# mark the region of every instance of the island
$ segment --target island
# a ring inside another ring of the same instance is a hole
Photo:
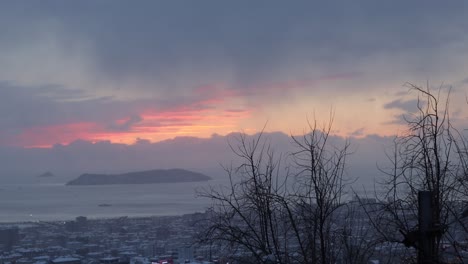
[[[211,180],[211,177],[195,172],[182,169],[170,169],[166,170],[158,169],[157,170],[153,170],[120,174],[82,174],[77,178],[66,183],[66,185],[99,185],[122,184],[142,184],[165,183],[195,182]]]
[[[47,172],[46,172],[37,176],[38,177],[42,178],[55,177],[55,175],[49,171]]]

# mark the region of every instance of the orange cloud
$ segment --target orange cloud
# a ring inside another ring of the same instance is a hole
[[[138,139],[146,139],[155,142],[179,136],[186,136],[209,137],[214,133],[223,134],[227,134],[238,130],[238,121],[249,117],[251,111],[241,110],[234,111],[230,110],[218,109],[220,107],[206,108],[199,108],[191,106],[184,106],[167,111],[158,111],[151,109],[145,110],[136,117],[128,117],[122,118],[112,121],[111,125],[92,122],[85,122],[71,123],[48,126],[39,126],[26,129],[9,141],[14,143],[10,145],[17,145],[25,147],[50,147],[57,143],[64,144],[68,144],[79,139],[93,142],[104,141],[109,141],[113,143],[133,144]],[[215,99],[211,102],[218,102]]]
[[[97,125],[93,123],[74,123],[70,124],[66,124],[47,126],[34,127],[23,131],[18,135],[16,136],[14,140],[10,141],[12,145],[18,145],[28,147],[47,147],[57,143],[66,144],[78,139],[91,139],[95,133],[98,133],[103,130]]]
[[[114,143],[132,144],[138,139],[145,139],[155,142],[180,136],[208,137],[215,133],[221,135],[242,130],[256,132],[260,129],[266,121],[271,119],[271,130],[287,132],[292,128],[302,127],[304,122],[302,117],[299,122],[295,122],[298,116],[304,115],[310,107],[312,102],[306,97],[292,98],[295,100],[284,100],[287,96],[311,86],[320,81],[331,81],[354,77],[346,75],[344,76],[327,76],[317,80],[293,81],[278,82],[254,87],[245,87],[241,89],[233,89],[224,84],[209,85],[196,88],[187,97],[183,97],[178,106],[166,108],[162,110],[153,108],[145,101],[146,108],[129,109],[132,115],[115,117],[111,120],[103,121],[71,122],[49,126],[37,126],[24,129],[18,134],[1,141],[8,142],[12,145],[31,147],[47,147],[58,143],[67,144],[78,139],[94,142],[107,140]],[[276,100],[271,100],[271,96],[281,98],[281,104]],[[271,94],[263,95],[266,91]],[[183,100],[188,101],[182,105]]]

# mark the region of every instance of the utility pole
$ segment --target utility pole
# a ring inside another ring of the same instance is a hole
[[[418,251],[417,262],[419,264],[441,264],[440,257],[438,250],[438,245],[441,237],[445,230],[445,226],[440,225],[440,219],[438,219],[438,213],[434,205],[434,194],[430,191],[418,191],[418,228],[406,233],[402,233],[404,237],[403,243],[408,247],[413,247]]]

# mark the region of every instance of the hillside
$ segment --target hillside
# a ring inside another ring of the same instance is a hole
[[[170,169],[168,170],[154,170],[137,172],[133,172],[122,174],[82,174],[77,178],[67,183],[66,185],[98,185],[121,184],[141,184],[164,183],[193,182],[212,180],[210,177],[203,174],[181,169]]]

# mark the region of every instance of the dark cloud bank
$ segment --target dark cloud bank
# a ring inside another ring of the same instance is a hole
[[[384,54],[409,54],[415,61],[407,60],[416,67],[428,67],[444,47],[463,40],[467,33],[466,4],[463,0],[446,2],[428,1],[422,3],[403,1],[380,2],[372,1],[254,1],[192,1],[76,1],[72,2],[54,1],[7,1],[0,5],[0,24],[9,26],[0,27],[0,48],[9,49],[32,41],[37,37],[52,32],[66,50],[73,52],[84,41],[88,46],[87,53],[93,60],[99,75],[117,83],[128,78],[136,78],[167,85],[166,90],[186,89],[186,85],[192,86],[229,79],[240,89],[260,83],[316,77],[306,66],[320,65],[322,71],[332,74],[349,71],[349,66],[358,64],[372,57]],[[180,75],[190,81],[185,84]]]

